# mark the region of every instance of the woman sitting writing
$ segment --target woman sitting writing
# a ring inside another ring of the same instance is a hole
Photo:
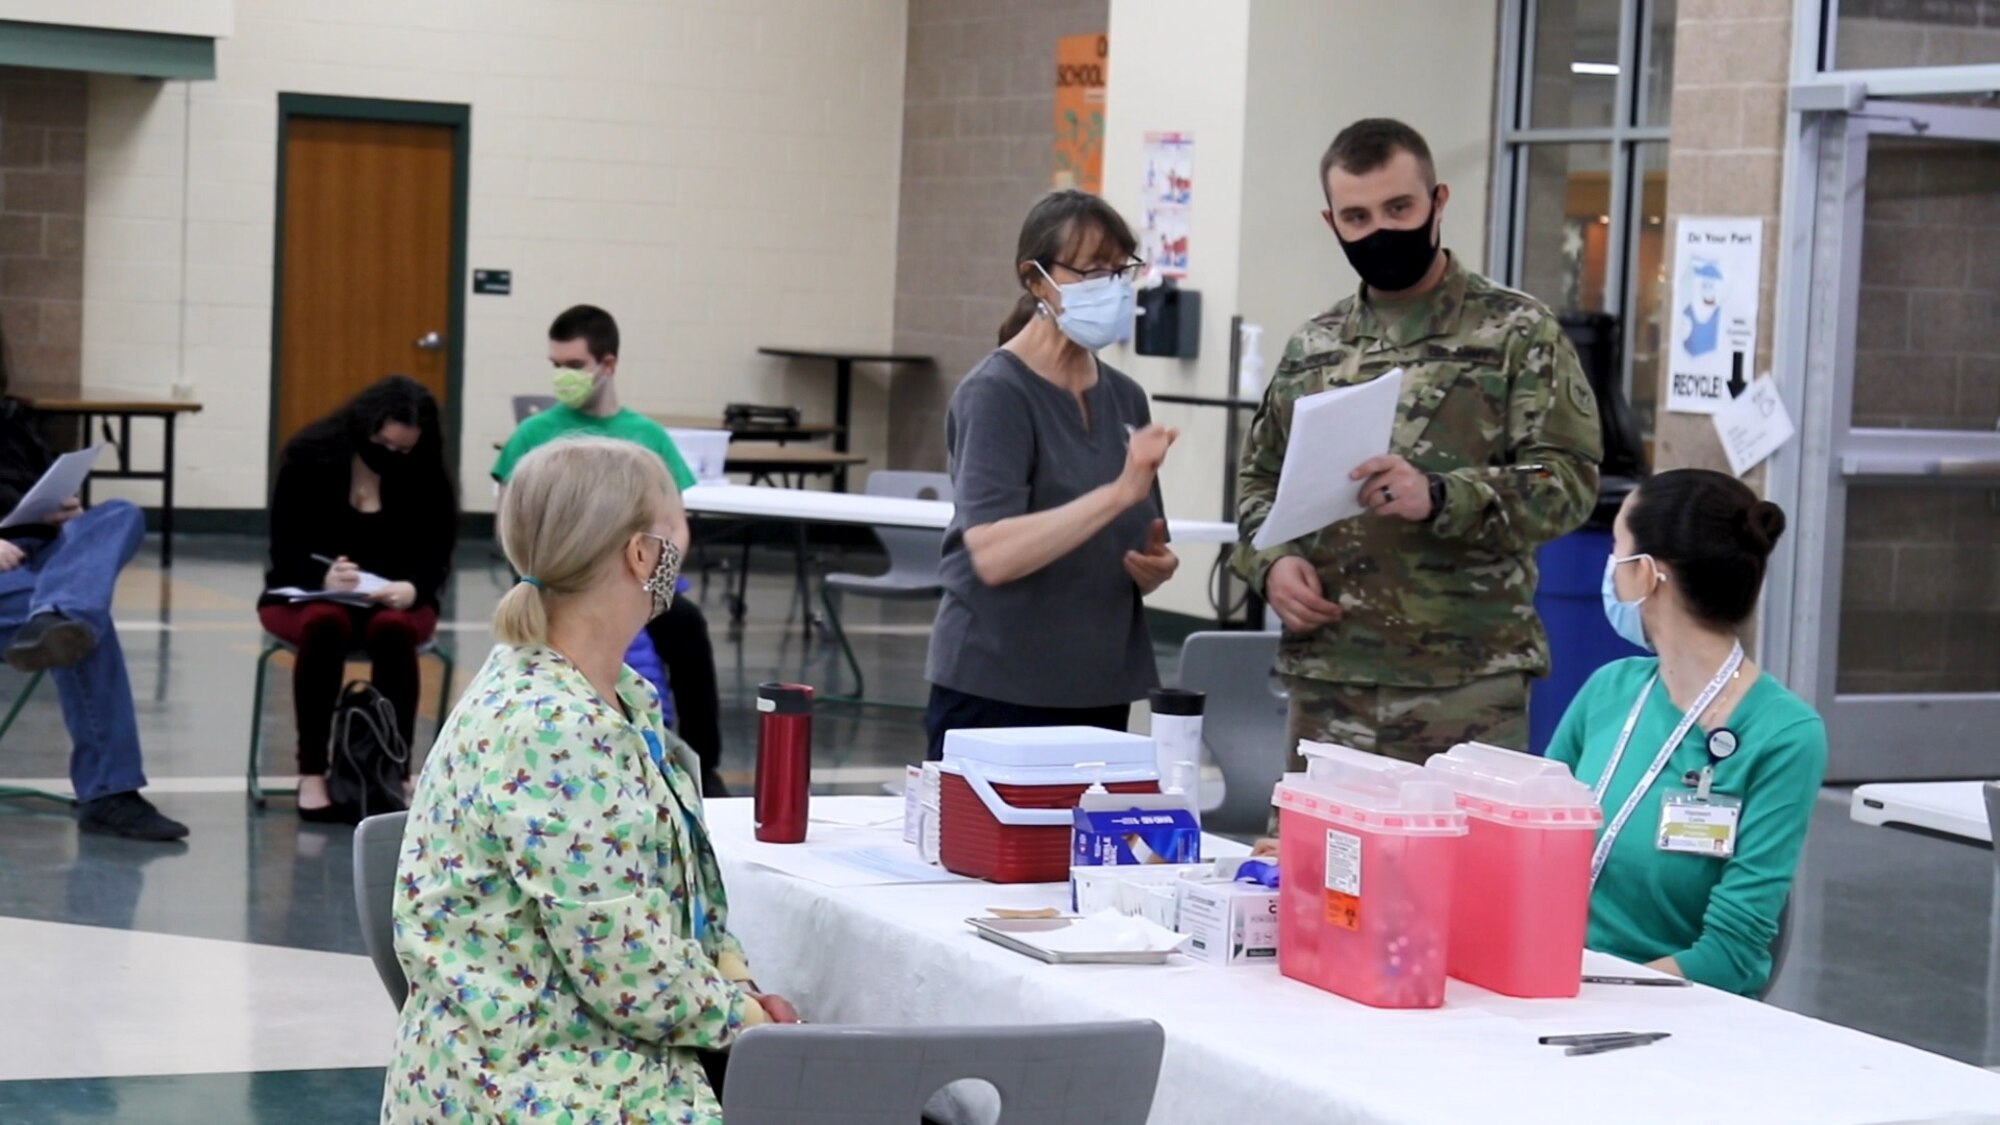
[[[501,539],[520,580],[494,612],[497,647],[451,716],[425,766],[404,838],[395,913],[396,948],[411,987],[386,1085],[383,1121],[482,1120],[668,1121],[720,1125],[720,1108],[696,1053],[727,1048],[745,1026],[797,1020],[789,1003],[759,993],[727,921],[727,899],[703,818],[696,755],[662,723],[657,691],[620,662],[630,638],[669,607],[681,559],[669,536],[684,517],[664,464],[641,446],[607,438],[553,442],[527,455],[513,474],[499,514]]]
[[[389,376],[368,387],[335,413],[302,429],[283,449],[270,506],[272,564],[266,576],[266,591],[282,588],[348,593],[354,601],[295,601],[268,591],[260,601],[259,616],[265,630],[298,650],[294,670],[294,704],[298,730],[299,814],[306,821],[352,820],[356,812],[332,806],[325,778],[332,721],[350,653],[363,649],[372,663],[371,682],[393,706],[405,746],[413,737],[420,678],[417,649],[430,640],[437,626],[440,594],[448,576],[458,520],[456,490],[447,467],[437,402],[424,386],[405,376]],[[388,582],[364,594],[364,573]]]
[[[1606,817],[1593,857],[1588,946],[1726,991],[1759,995],[1771,974],[1773,947],[1827,759],[1826,732],[1816,712],[1745,657],[1737,633],[1751,617],[1771,550],[1786,526],[1782,511],[1733,477],[1704,470],[1676,470],[1650,478],[1629,498],[1617,518],[1602,591],[1607,616],[1620,635],[1658,655],[1615,662],[1599,670],[1570,704],[1548,753],[1593,787]]]

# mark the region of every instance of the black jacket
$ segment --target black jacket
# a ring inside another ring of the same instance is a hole
[[[363,569],[393,581],[408,581],[416,588],[416,606],[437,608],[441,589],[447,579],[456,538],[455,512],[447,479],[429,480],[384,479],[381,510],[378,514],[361,514],[351,505],[352,453],[348,447],[302,448],[296,441],[282,457],[270,504],[271,564],[266,576],[266,589],[293,586],[313,591],[322,587],[328,566],[311,556],[348,557]],[[282,604],[283,599],[266,597],[260,604]]]
[[[10,513],[55,460],[35,428],[32,412],[17,399],[0,398],[0,516]],[[0,538],[14,540],[52,538],[56,529],[45,525],[23,525],[0,530]]]

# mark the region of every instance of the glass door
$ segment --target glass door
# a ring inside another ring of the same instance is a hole
[[[1869,100],[1849,112],[1827,112],[1811,129],[1818,161],[1806,334],[1797,551],[1794,571],[1778,593],[1790,595],[1789,660],[1792,686],[1813,699],[1829,725],[1831,781],[2000,777],[2000,110],[1931,102]]]

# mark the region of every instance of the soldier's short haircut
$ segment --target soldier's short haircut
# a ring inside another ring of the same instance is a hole
[[[1420,133],[1402,121],[1386,118],[1368,118],[1354,122],[1336,136],[1323,155],[1319,169],[1320,183],[1324,192],[1329,171],[1337,167],[1351,175],[1364,175],[1382,168],[1400,151],[1407,151],[1416,158],[1428,188],[1437,184],[1435,166],[1429,146]]]

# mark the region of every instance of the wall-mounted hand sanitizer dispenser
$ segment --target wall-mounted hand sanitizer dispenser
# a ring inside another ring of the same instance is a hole
[[[1141,355],[1183,358],[1194,358],[1198,355],[1201,319],[1201,297],[1198,291],[1184,289],[1167,280],[1158,286],[1140,291],[1137,296],[1138,315],[1134,339],[1135,351]]]

